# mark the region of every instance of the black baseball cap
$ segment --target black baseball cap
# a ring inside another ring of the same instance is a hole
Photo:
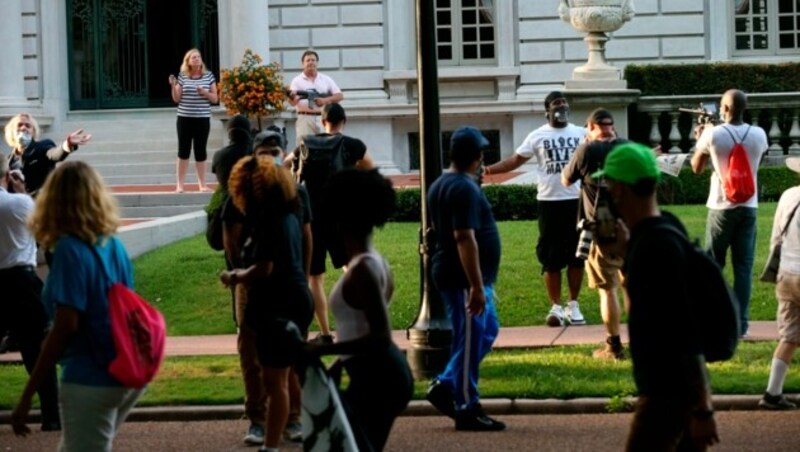
[[[566,97],[562,92],[558,91],[551,91],[546,97],[544,101],[544,104],[545,110],[549,110],[549,107],[550,103],[557,99],[565,99],[566,101]]]

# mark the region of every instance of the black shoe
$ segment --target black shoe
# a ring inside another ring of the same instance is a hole
[[[426,393],[426,399],[439,411],[443,414],[453,419],[455,419],[456,412],[454,398],[451,390],[440,381],[438,379],[434,379],[429,386]]]
[[[506,424],[500,421],[494,419],[486,415],[479,404],[474,407],[458,411],[455,418],[455,427],[457,431],[501,431],[506,428]]]
[[[786,399],[786,397],[782,395],[772,395],[766,392],[765,391],[763,398],[759,402],[759,407],[770,410],[792,410],[798,407],[793,403]]]
[[[44,422],[41,426],[41,431],[46,432],[50,432],[59,431],[61,430],[61,426],[60,422]]]

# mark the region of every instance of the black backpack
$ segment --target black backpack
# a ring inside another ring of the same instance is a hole
[[[310,193],[319,193],[327,184],[332,174],[344,168],[347,160],[347,155],[344,143],[344,136],[340,134],[322,134],[318,135],[307,135],[302,137],[297,158],[298,164],[296,168],[297,180],[305,185]]]
[[[658,228],[678,236],[684,244],[688,258],[687,278],[691,292],[691,304],[696,315],[694,320],[702,343],[702,348],[706,363],[729,360],[735,353],[741,332],[740,327],[739,304],[735,294],[725,279],[721,269],[713,257],[694,243],[678,228],[669,224],[658,224]]]

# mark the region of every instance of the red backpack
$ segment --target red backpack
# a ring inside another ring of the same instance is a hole
[[[740,141],[737,141],[732,131],[723,126],[723,127],[730,135],[734,143],[728,161],[728,170],[722,180],[724,188],[725,197],[731,202],[739,204],[748,201],[755,193],[755,184],[752,169],[750,165],[746,150],[742,144],[750,130],[750,126]]]
[[[135,292],[122,283],[112,279],[107,267],[94,246],[90,246],[109,283],[107,295],[111,334],[116,355],[107,366],[108,373],[126,387],[139,389],[147,385],[156,375],[163,360],[165,347],[166,327],[163,315]]]

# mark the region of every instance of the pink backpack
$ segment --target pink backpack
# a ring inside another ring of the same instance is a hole
[[[141,388],[148,384],[155,377],[163,360],[165,347],[166,325],[162,314],[132,290],[120,282],[112,282],[107,293],[111,332],[116,356],[108,365],[108,373],[124,386],[131,388]],[[95,247],[91,246],[93,252],[109,281],[113,281],[104,262]]]
[[[727,199],[734,203],[743,203],[750,199],[755,193],[755,184],[752,169],[745,149],[742,143],[745,139],[751,127],[749,127],[740,141],[737,141],[733,133],[727,128],[722,126],[730,135],[734,143],[728,162],[728,169],[727,173],[723,178],[724,192]]]

